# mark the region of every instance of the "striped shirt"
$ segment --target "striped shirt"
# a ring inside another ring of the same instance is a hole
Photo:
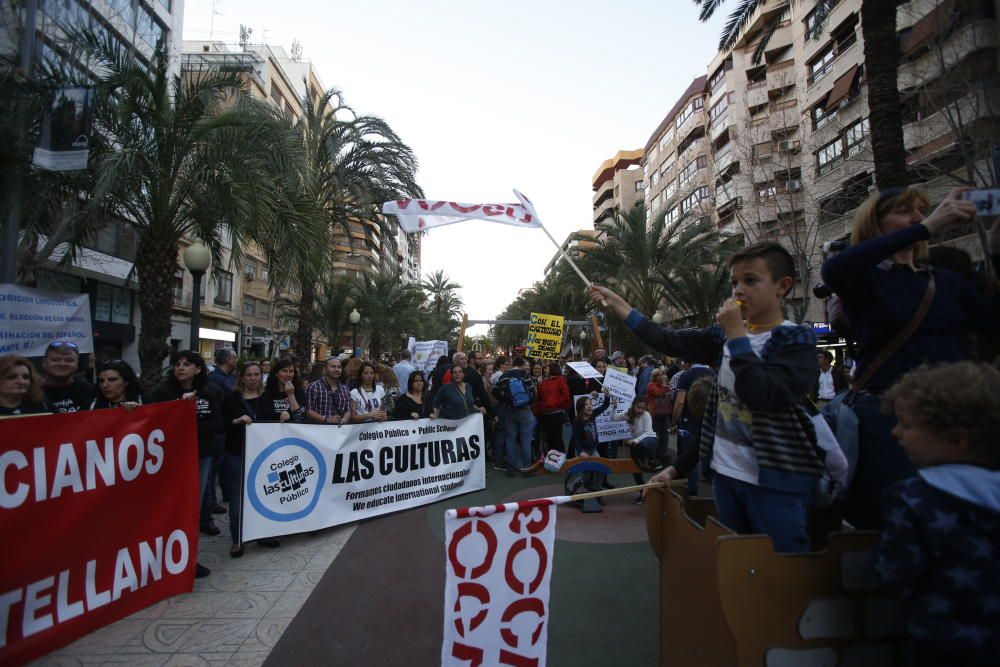
[[[306,390],[306,398],[308,409],[316,412],[324,417],[341,416],[350,413],[351,400],[349,390],[343,382],[338,382],[336,388],[331,388],[324,377],[311,382]]]

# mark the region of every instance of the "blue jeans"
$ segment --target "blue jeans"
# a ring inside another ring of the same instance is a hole
[[[505,427],[505,438],[508,467],[516,469],[524,469],[532,463],[531,451],[532,435],[535,420],[529,406],[518,408],[507,408],[507,415]]]
[[[224,457],[224,436],[216,435],[214,445],[213,454],[210,460],[212,464],[207,482],[203,486],[203,490],[200,517],[200,525],[205,526],[212,523],[212,508],[217,504],[218,500],[216,489],[222,464]]]
[[[211,475],[213,464],[213,457],[204,457],[199,459],[199,483],[200,498],[204,500]],[[199,516],[201,516],[201,507],[199,507]]]
[[[809,551],[809,541],[806,528],[807,496],[800,494],[788,493],[765,488],[732,478],[716,472],[713,486],[718,517],[723,524],[740,534],[765,533],[772,538],[775,551],[781,553],[801,553]]]
[[[243,477],[243,457],[231,455],[227,453],[224,458],[220,472],[220,482],[223,489],[229,498],[229,518],[231,539],[234,545],[241,544],[240,523]]]

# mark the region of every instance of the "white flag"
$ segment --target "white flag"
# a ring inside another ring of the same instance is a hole
[[[545,665],[548,626],[549,594],[553,560],[557,505],[571,500],[568,495],[485,507],[456,509],[446,511],[446,573],[442,665]]]
[[[397,216],[402,229],[409,233],[424,231],[431,228],[469,220],[482,220],[522,227],[541,227],[532,202],[515,190],[520,203],[475,204],[417,199],[403,199],[385,202],[382,207],[382,213]]]

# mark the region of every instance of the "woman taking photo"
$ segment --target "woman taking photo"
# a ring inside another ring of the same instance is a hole
[[[841,297],[857,345],[853,407],[859,420],[859,451],[855,475],[846,501],[846,518],[858,529],[878,529],[881,525],[881,495],[887,486],[914,473],[914,467],[891,434],[897,419],[880,411],[881,395],[905,373],[925,363],[947,363],[971,358],[970,333],[1000,330],[1000,299],[986,297],[960,274],[927,264],[927,241],[933,234],[976,218],[974,204],[962,200],[962,189],[953,189],[933,213],[926,215],[929,204],[925,195],[913,189],[891,188],[872,195],[856,212],[850,247],[826,261],[821,274],[825,283]],[[1000,251],[1000,223],[993,224],[989,246],[995,265]]]
[[[271,399],[262,394],[262,371],[258,362],[249,361],[241,364],[237,371],[237,381],[234,389],[225,400],[223,406],[223,415],[225,423],[225,455],[221,469],[220,482],[229,498],[229,519],[232,544],[229,555],[233,558],[241,557],[244,551],[240,531],[240,520],[243,491],[243,463],[245,451],[246,426],[258,420],[259,415],[269,406]],[[270,549],[281,545],[276,539],[259,539],[257,543]]]
[[[264,400],[256,421],[275,422],[285,423],[286,421],[303,422],[305,418],[306,406],[306,400],[296,365],[292,359],[285,358],[277,361],[265,382],[265,387],[263,395]]]
[[[426,398],[426,380],[422,371],[414,371],[409,374],[406,393],[396,400],[394,415],[399,420],[424,418],[429,416],[431,409],[430,403]]]
[[[207,383],[207,370],[203,358],[196,351],[186,350],[177,353],[174,358],[171,373],[163,383],[154,389],[151,398],[152,403],[176,400],[188,400],[194,403],[197,423],[200,488],[198,507],[199,517],[201,500],[204,496],[212,467],[212,461],[215,454],[216,435],[223,432],[222,402],[220,392],[212,385]],[[210,575],[210,570],[198,563],[196,569],[196,579]],[[215,527],[214,534],[218,534],[219,530]]]
[[[2,355],[0,359],[0,416],[10,416],[52,413],[53,409],[44,401],[40,378],[29,361],[23,357],[15,355]]]
[[[386,421],[387,415],[384,405],[385,389],[375,383],[376,371],[374,365],[369,362],[362,362],[359,371],[359,383],[357,388],[351,390],[350,395],[353,404],[352,419],[355,423],[359,423],[379,421]]]
[[[454,364],[451,369],[451,382],[441,387],[435,395],[433,405],[433,418],[439,418],[457,420],[465,417],[473,412],[484,412],[486,408],[478,408],[475,404],[471,388],[464,382],[464,368],[458,364]]]
[[[98,395],[90,406],[90,410],[121,407],[128,411],[132,410],[143,404],[140,384],[134,370],[124,361],[118,360],[99,364],[97,368],[97,389]]]

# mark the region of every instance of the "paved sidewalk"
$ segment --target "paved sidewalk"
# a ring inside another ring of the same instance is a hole
[[[222,533],[217,537],[200,536],[199,560],[213,571],[207,579],[195,580],[194,592],[170,598],[90,634],[34,663],[35,667],[55,667],[121,665],[148,667],[241,666],[249,667],[262,665],[272,648],[352,534],[356,524],[322,530],[318,535],[299,535],[281,538],[281,547],[270,549],[249,543],[241,559],[229,557],[228,515],[214,517]]]

